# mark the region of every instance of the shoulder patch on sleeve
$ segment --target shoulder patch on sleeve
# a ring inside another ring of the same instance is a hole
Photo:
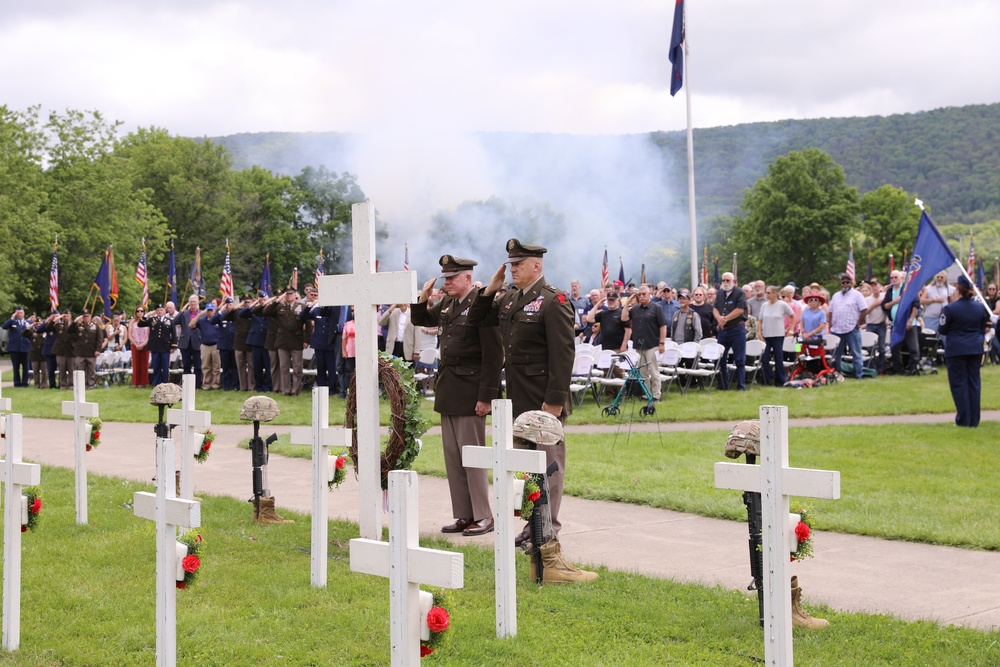
[[[561,303],[566,303],[566,298],[564,294],[560,293],[557,296],[558,301]]]

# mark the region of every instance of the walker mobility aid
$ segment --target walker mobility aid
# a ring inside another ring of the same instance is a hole
[[[655,400],[650,390],[643,380],[640,370],[626,354],[619,354],[612,357],[616,360],[624,361],[628,366],[628,370],[625,381],[611,404],[603,409],[602,413],[605,417],[618,415],[621,410],[621,405],[628,396],[633,387],[639,387],[646,399],[646,405],[639,409],[642,416],[651,416],[655,414]]]

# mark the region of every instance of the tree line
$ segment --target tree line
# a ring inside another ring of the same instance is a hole
[[[59,303],[78,312],[84,305],[107,248],[113,246],[121,308],[129,310],[141,300],[141,287],[134,278],[144,238],[151,301],[163,300],[171,245],[177,259],[177,290],[182,294],[197,248],[201,247],[202,271],[209,290],[218,285],[229,240],[235,291],[256,287],[268,252],[273,285],[283,286],[296,266],[304,276],[313,276],[321,247],[328,273],[345,269],[352,204],[366,200],[352,173],[334,173],[323,167],[304,167],[296,176],[280,175],[257,165],[235,170],[230,152],[209,139],[197,140],[172,135],[165,129],[152,127],[119,136],[120,123],[107,121],[99,111],[53,112],[43,119],[37,106],[22,111],[0,106],[0,273],[0,313],[11,313],[16,303],[38,312],[47,312],[51,257],[58,238]]]

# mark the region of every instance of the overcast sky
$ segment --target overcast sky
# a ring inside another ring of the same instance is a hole
[[[432,215],[470,200],[499,196],[525,207],[541,201],[563,215],[576,234],[568,235],[566,255],[598,255],[601,243],[636,266],[646,248],[606,234],[608,221],[642,222],[659,239],[687,238],[686,212],[664,177],[663,156],[633,142],[555,154],[528,147],[513,169],[496,161],[473,132],[509,131],[585,134],[622,134],[686,128],[685,95],[669,96],[670,65],[667,57],[674,6],[673,0],[502,0],[287,0],[283,2],[176,0],[156,4],[131,0],[0,0],[0,103],[19,110],[39,103],[44,110],[95,109],[131,130],[153,125],[190,138],[267,131],[333,131],[362,133],[355,155],[331,157],[326,166],[355,173],[391,233],[379,253],[400,254],[404,241],[425,267],[441,250],[420,247]],[[773,0],[686,0],[693,125],[705,127],[781,119],[881,115],[1000,101],[1000,3],[987,0]]]
[[[98,109],[132,127],[156,125],[189,137],[263,131],[356,131],[434,129],[539,131],[592,134],[684,129],[684,94],[670,98],[667,54],[673,9],[671,0],[571,0],[480,2],[465,0],[292,0],[280,3],[176,0],[154,4],[129,0],[73,0],[20,2],[4,0],[0,20],[0,103],[16,108],[41,103],[45,109]],[[991,73],[1000,60],[1000,4],[984,0],[869,0],[811,1],[687,0],[694,124],[703,127],[776,119],[887,114],[1000,100],[1000,78]]]

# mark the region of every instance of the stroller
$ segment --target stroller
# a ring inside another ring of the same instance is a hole
[[[796,380],[800,374],[808,372],[817,380],[829,374],[834,374],[836,370],[827,363],[825,346],[822,338],[801,340],[801,348],[796,357],[796,363],[789,376],[789,381]]]
[[[615,397],[613,403],[603,409],[602,413],[605,417],[618,415],[621,410],[621,405],[628,396],[633,388],[639,389],[645,397],[647,402],[639,411],[644,416],[651,416],[655,414],[655,400],[650,390],[643,379],[639,368],[630,357],[624,354],[616,354],[614,359],[629,366],[624,383]]]

